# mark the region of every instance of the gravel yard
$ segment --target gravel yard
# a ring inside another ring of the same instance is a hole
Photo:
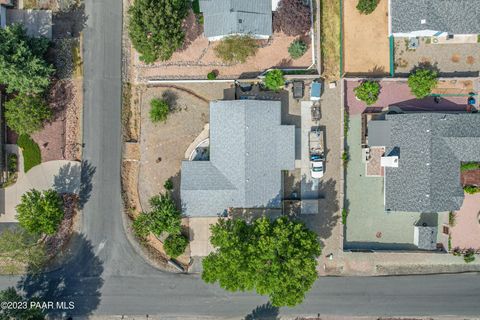
[[[243,64],[227,64],[222,62],[215,54],[214,49],[216,42],[210,42],[205,37],[201,36],[192,41],[186,49],[182,51],[177,51],[170,60],[163,62],[158,62],[151,65],[147,65],[139,61],[137,52],[133,52],[133,63],[137,73],[137,81],[144,81],[150,79],[206,79],[207,74],[213,70],[217,70],[220,78],[226,78],[228,79],[256,75],[269,68],[275,67],[290,68],[306,68],[312,65],[312,50],[310,47],[307,51],[300,59],[292,60],[288,53],[288,46],[297,37],[292,37],[279,33],[275,33],[270,41],[260,47],[255,56],[251,57]]]
[[[174,186],[173,196],[179,206],[180,204],[179,194],[181,161],[184,160],[184,155],[187,148],[200,133],[209,119],[209,100],[223,99],[223,90],[229,88],[230,84],[210,83],[212,84],[196,84],[185,86],[197,95],[176,88],[160,87],[148,87],[141,95],[141,124],[140,147],[140,158],[139,181],[143,181],[138,187],[140,202],[143,210],[149,209],[148,199],[154,195],[164,191],[163,184],[168,178],[172,179]],[[154,98],[161,98],[166,94],[174,99],[174,111],[170,113],[166,122],[154,124],[149,119],[150,100]]]
[[[430,64],[438,69],[442,75],[449,76],[478,76],[480,68],[480,43],[448,44],[431,43],[431,40],[426,40],[429,38],[420,38],[419,47],[414,50],[407,48],[408,42],[408,38],[395,38],[395,70],[396,74],[407,74],[416,66],[421,63],[426,63]]]

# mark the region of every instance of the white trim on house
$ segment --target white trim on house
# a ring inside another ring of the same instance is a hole
[[[247,35],[260,40],[265,40],[270,38],[270,36],[266,35],[261,35],[253,34],[247,33],[249,34],[235,33],[231,33],[233,34],[220,35],[222,36],[208,37],[209,42],[210,41],[219,41],[227,37],[235,35]]]

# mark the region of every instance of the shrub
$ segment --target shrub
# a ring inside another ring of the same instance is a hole
[[[12,129],[19,134],[30,134],[41,129],[45,121],[51,119],[52,115],[52,111],[46,104],[42,98],[35,96],[20,94],[5,103],[5,117],[7,125]]]
[[[463,256],[465,263],[470,263],[474,261],[475,259],[475,250],[473,249],[467,249]]]
[[[7,157],[7,169],[9,173],[14,173],[18,171],[18,158],[16,154],[12,153],[9,153]]]
[[[154,196],[149,201],[152,210],[148,212],[143,212],[134,220],[133,227],[135,233],[138,237],[143,239],[151,232],[158,237],[164,232],[171,234],[178,234],[181,230],[181,214],[177,209],[169,193]]]
[[[283,32],[290,36],[297,36],[306,34],[311,29],[311,21],[310,8],[304,4],[304,0],[280,0],[277,10],[273,14],[273,29],[277,32]]]
[[[170,108],[166,100],[158,99],[159,98],[155,98],[151,100],[150,104],[151,108],[149,113],[151,121],[154,123],[162,121],[165,122],[170,111]]]
[[[277,91],[283,87],[284,87],[285,83],[285,82],[282,70],[277,69],[273,69],[273,70],[268,71],[266,75],[265,76],[264,83],[267,88],[271,90]]]
[[[296,59],[297,59],[303,56],[307,50],[307,46],[305,42],[301,40],[294,40],[290,45],[288,49],[289,55],[290,53],[291,58]]]
[[[149,229],[150,222],[149,220],[150,216],[142,213],[134,219],[132,226],[135,234],[137,237],[143,240],[144,239],[148,236],[150,232],[150,227]]]
[[[344,224],[345,225],[347,221],[348,214],[348,210],[344,208],[342,210],[342,224]]]
[[[359,12],[367,15],[372,13],[376,8],[379,2],[379,0],[359,0],[357,5],[356,7]]]
[[[366,80],[368,81],[363,81],[359,86],[354,89],[355,94],[358,99],[364,102],[368,105],[371,105],[375,103],[378,99],[380,92],[380,84],[376,81],[370,81]]]
[[[349,161],[349,155],[347,151],[344,151],[342,154],[342,159],[344,166],[348,166],[347,165]]]
[[[183,254],[187,246],[189,241],[188,241],[187,237],[182,234],[170,234],[166,239],[164,242],[164,248],[167,255],[173,258],[175,258]]]
[[[18,214],[17,217],[19,223],[24,229],[32,234],[44,234],[51,235],[55,234],[64,216],[63,201],[59,194],[54,190],[50,189],[42,192],[33,189],[22,195],[20,204],[16,208]]]
[[[24,161],[24,173],[28,172],[32,168],[41,163],[41,154],[40,149],[37,143],[30,138],[30,136],[21,134],[18,138],[17,144],[22,150],[23,157]]]
[[[451,227],[455,226],[456,222],[456,214],[454,212],[450,211],[449,214],[449,223],[448,223],[450,227]]]
[[[129,10],[129,24],[128,29],[130,38],[134,47],[140,54],[140,59],[146,63],[153,63],[158,59],[163,60],[167,60],[171,58],[172,54],[184,44],[185,34],[182,24],[188,12],[189,4],[187,0],[135,0]]]
[[[412,94],[414,94],[417,99],[421,99],[429,95],[434,87],[437,85],[438,79],[437,80],[438,75],[437,72],[427,69],[419,69],[410,74],[408,81],[408,86],[410,87]]]
[[[480,187],[476,186],[464,186],[464,191],[469,194],[475,194],[480,192]]]
[[[167,179],[164,184],[164,188],[169,191],[173,190],[173,183],[171,179]]]
[[[349,128],[349,113],[347,109],[345,109],[344,112],[344,137],[346,138],[348,134]]]
[[[476,162],[465,162],[467,163],[462,163],[460,169],[461,167],[461,171],[465,171],[474,170],[480,169],[480,163]]]
[[[217,75],[215,71],[212,71],[207,74],[207,79],[210,80],[215,80],[217,77]]]
[[[218,58],[228,63],[244,63],[249,57],[254,55],[257,51],[258,47],[256,40],[250,36],[246,35],[235,35],[227,37],[218,43],[214,50]]]

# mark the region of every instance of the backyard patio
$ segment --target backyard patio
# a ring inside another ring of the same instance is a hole
[[[381,108],[394,105],[400,107],[405,111],[425,111],[429,112],[436,111],[465,111],[467,106],[467,96],[450,96],[442,97],[436,101],[435,97],[427,97],[423,99],[417,99],[412,94],[406,80],[380,80],[380,94],[376,103],[369,107],[379,107]],[[345,102],[351,115],[361,114],[367,107],[365,103],[356,99],[354,90],[361,82],[361,80],[345,80]],[[477,83],[471,83],[472,88],[479,87]]]

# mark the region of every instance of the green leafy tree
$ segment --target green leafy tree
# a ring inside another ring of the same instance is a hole
[[[168,60],[177,49],[181,48],[184,42],[185,34],[182,24],[188,12],[189,4],[188,0],[135,0],[129,11],[129,34],[133,45],[140,54],[140,59],[146,63],[154,63],[157,59],[164,60]]]
[[[427,69],[418,69],[409,75],[408,81],[408,85],[413,93],[417,99],[421,99],[429,95],[438,82],[438,73],[434,71]]]
[[[150,105],[151,106],[150,113],[150,118],[153,123],[159,122],[161,121],[165,122],[167,118],[170,111],[170,107],[167,101],[161,99],[155,98],[151,100]]]
[[[15,319],[28,320],[44,320],[45,316],[42,309],[36,308],[0,308],[0,320],[11,320]],[[23,297],[12,286],[0,291],[0,304],[7,302],[30,302]]]
[[[56,191],[51,189],[42,192],[32,189],[21,196],[21,202],[16,208],[18,214],[17,217],[19,223],[24,229],[33,234],[44,234],[51,235],[55,234],[64,216],[63,203],[62,199]]]
[[[183,254],[188,244],[188,240],[187,237],[182,234],[170,234],[166,239],[164,242],[164,247],[166,254],[173,258],[175,258]]]
[[[203,268],[202,279],[208,283],[218,282],[221,287],[230,291],[240,291],[253,290],[262,295],[268,295],[273,306],[293,306],[302,302],[306,292],[310,289],[317,277],[316,266],[316,259],[321,252],[319,243],[316,234],[306,228],[304,224],[290,220],[286,217],[281,217],[272,222],[265,218],[256,219],[252,224],[247,224],[243,219],[229,220],[221,219],[212,229],[211,244],[217,249],[203,260]]]
[[[379,2],[379,0],[359,0],[357,5],[356,7],[359,12],[367,15],[373,13],[376,8]]]
[[[179,234],[181,230],[181,213],[177,209],[174,202],[169,193],[152,197],[149,201],[151,208],[150,212],[143,212],[135,219],[133,227],[136,234],[139,238],[144,238],[151,232],[158,236],[163,232],[166,232],[170,234]]]
[[[30,234],[22,228],[7,229],[0,234],[0,252],[4,262],[0,268],[3,273],[9,273],[13,274],[21,272],[21,265],[26,264],[31,272],[36,273],[40,271],[47,260],[45,248],[43,244],[38,242],[38,236]]]
[[[5,116],[7,124],[9,127],[19,134],[30,134],[41,129],[45,121],[51,119],[52,115],[52,112],[41,97],[21,94],[6,102],[5,107]]]
[[[273,70],[268,71],[265,77],[264,83],[267,88],[271,90],[277,91],[284,87],[285,83],[285,82],[282,70],[277,69],[273,69]]]
[[[45,61],[45,55],[49,45],[48,39],[44,38],[33,38],[28,36],[21,25],[12,25],[2,29],[0,27],[0,83],[5,84],[8,93],[16,92],[25,93],[32,93],[36,94],[41,93],[50,86],[50,79],[55,69]]]
[[[294,40],[290,45],[288,49],[289,55],[290,53],[291,58],[296,59],[298,59],[304,55],[307,50],[307,46],[305,42],[301,40]]]
[[[251,56],[255,55],[258,49],[258,46],[256,40],[250,36],[246,35],[233,35],[228,37],[227,37],[218,43],[214,50],[217,56],[222,60],[227,63],[244,63]]]
[[[164,186],[165,190],[169,191],[173,190],[174,186],[172,181],[170,178],[166,180],[164,184]]]
[[[359,86],[354,89],[355,94],[357,98],[364,102],[368,105],[371,105],[375,103],[378,99],[380,92],[380,84],[376,81],[370,81],[366,80],[368,81],[363,81]]]

